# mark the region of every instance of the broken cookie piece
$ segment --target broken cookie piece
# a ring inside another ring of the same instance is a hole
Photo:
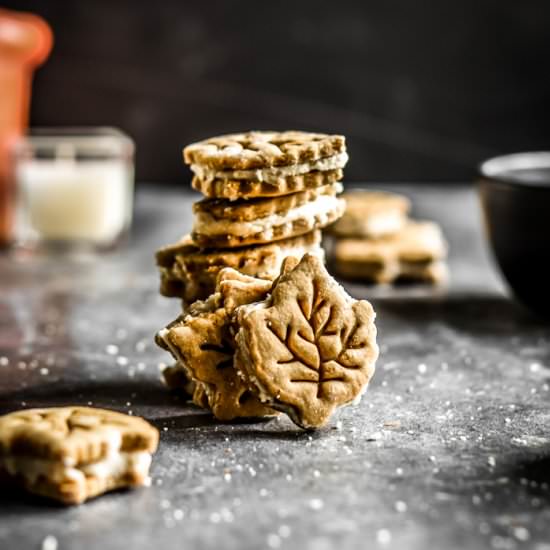
[[[80,504],[88,499],[118,488],[139,486],[147,483],[151,458],[158,445],[158,431],[143,419],[108,410],[75,406],[69,407],[22,410],[0,417],[0,474],[33,493],[48,497],[66,504]]]
[[[376,341],[375,314],[370,302],[354,300],[328,273],[321,262],[313,256],[306,254],[298,264],[292,260],[274,284],[271,295],[262,301],[239,306],[235,312],[236,340],[235,367],[257,395],[268,406],[286,413],[300,427],[308,429],[324,426],[338,407],[349,404],[361,396],[373,374],[378,353]]]

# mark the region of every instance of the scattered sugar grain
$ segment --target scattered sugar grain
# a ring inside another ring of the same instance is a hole
[[[381,529],[379,530],[378,530],[376,535],[378,544],[384,544],[382,545],[389,544],[391,541],[391,532],[387,529]]]
[[[535,363],[531,363],[529,367],[530,371],[534,373],[538,372],[541,370],[542,366],[540,363],[534,362]]]
[[[396,511],[402,513],[407,511],[407,504],[403,501],[396,501],[395,506]]]
[[[291,527],[285,524],[283,524],[279,527],[278,532],[279,536],[283,538],[288,538],[291,534]]]
[[[209,518],[211,523],[216,523],[214,524],[220,523],[221,519],[220,513],[214,512],[212,513],[211,513]]]
[[[106,346],[106,350],[107,354],[112,355],[117,355],[119,351],[119,349],[117,345],[113,344],[110,344]]]
[[[514,537],[518,540],[523,542],[529,540],[530,538],[530,534],[528,530],[524,527],[523,526],[519,526],[514,528],[513,533]]]
[[[48,535],[43,539],[42,544],[42,550],[57,550],[58,546],[58,541],[56,537],[52,535]]]
[[[137,352],[141,352],[145,351],[147,345],[145,341],[143,340],[141,340],[136,343],[135,348]]]
[[[280,536],[274,533],[269,533],[267,537],[267,544],[269,548],[279,548],[281,545],[281,541],[282,543]]]
[[[315,499],[311,499],[309,502],[309,507],[313,510],[317,511],[321,510],[324,506],[324,502],[320,499],[316,498]]]

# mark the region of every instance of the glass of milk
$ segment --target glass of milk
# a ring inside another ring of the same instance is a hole
[[[34,248],[38,245],[57,246],[90,246],[101,249],[112,248],[127,232],[132,220],[134,176],[134,143],[127,135],[113,128],[45,128],[33,130],[15,146],[15,175],[18,203],[16,218],[16,242],[21,246]]]

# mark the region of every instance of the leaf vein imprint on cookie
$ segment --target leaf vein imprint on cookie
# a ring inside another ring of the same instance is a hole
[[[347,348],[353,349],[365,346],[366,342],[358,342],[354,344],[350,342],[357,329],[357,321],[344,340],[345,344],[339,354],[335,358],[329,353],[320,352],[323,348],[318,345],[321,337],[341,336],[345,326],[339,330],[330,330],[331,321],[334,321],[334,308],[325,297],[320,297],[317,285],[312,281],[313,290],[311,303],[308,299],[298,299],[297,304],[304,319],[312,330],[308,332],[307,327],[300,327],[295,334],[315,347],[311,350],[313,357],[307,355],[300,355],[291,338],[292,333],[289,326],[284,327],[284,336],[280,335],[271,323],[266,326],[291,355],[290,359],[278,359],[276,364],[283,365],[300,363],[310,371],[315,373],[314,378],[300,377],[290,379],[290,383],[317,384],[317,398],[323,398],[323,385],[332,382],[346,382],[345,376],[333,372],[337,369],[358,369],[360,365],[345,365],[340,361]],[[329,364],[333,368],[328,368]]]

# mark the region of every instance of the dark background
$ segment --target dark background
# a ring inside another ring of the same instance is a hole
[[[352,158],[345,175],[350,180],[471,180],[477,163],[489,154],[550,147],[550,2],[546,0],[519,1],[503,0],[421,1],[403,0],[322,2],[309,0],[263,2],[259,1],[109,0],[22,0],[4,2],[3,6],[42,14],[54,29],[56,41],[50,60],[36,75],[31,120],[33,125],[115,125],[129,133],[137,142],[137,176],[140,180],[186,182],[189,174],[181,165],[181,149],[186,143],[220,133],[250,129],[307,129],[346,134]]]

